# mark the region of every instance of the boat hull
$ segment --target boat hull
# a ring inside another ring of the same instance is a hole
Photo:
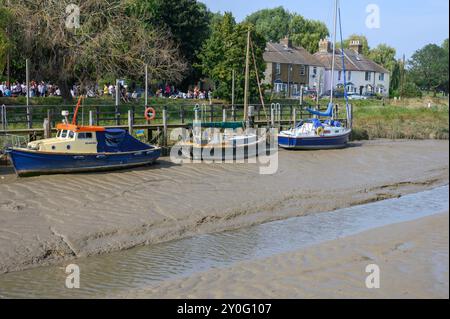
[[[323,136],[303,137],[299,137],[284,135],[278,135],[278,143],[280,147],[285,149],[308,150],[333,149],[343,148],[347,146],[351,132],[350,131],[343,134],[331,136]]]
[[[7,152],[18,176],[23,176],[49,174],[56,174],[85,172],[115,170],[146,165],[154,163],[161,155],[161,148],[153,148],[141,151],[117,153],[73,154],[75,153],[48,153],[23,149],[12,148],[7,151]]]
[[[246,140],[246,143],[237,145],[219,146],[201,146],[189,144],[183,145],[182,150],[183,156],[194,160],[213,161],[243,160],[264,155],[265,155],[267,148],[266,146],[267,140],[265,138],[249,143]]]

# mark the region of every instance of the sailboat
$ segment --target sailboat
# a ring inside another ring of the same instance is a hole
[[[347,119],[347,124],[345,125],[339,121],[335,120],[336,116],[333,100],[334,96],[333,92],[334,88],[336,49],[337,16],[339,15],[340,32],[341,40],[341,46],[343,49],[342,26],[339,4],[339,0],[335,0],[334,19],[334,33],[331,78],[331,92],[327,110],[323,112],[307,108],[307,112],[316,117],[309,119],[300,121],[296,126],[286,131],[282,131],[278,136],[278,142],[280,147],[286,149],[330,149],[343,148],[347,146],[352,131],[351,126],[351,116],[350,107],[346,90],[346,76],[344,54],[342,48],[341,50],[344,80],[344,93],[346,101]],[[329,118],[324,121],[319,118]]]
[[[196,120],[191,126],[192,132],[192,136],[188,136],[179,145],[181,154],[186,157],[196,160],[211,160],[216,161],[239,160],[255,157],[266,152],[266,147],[267,139],[265,134],[258,134],[257,131],[250,128],[249,114],[249,99],[248,95],[249,91],[249,64],[251,44],[251,33],[249,29],[247,40],[244,97],[244,117],[242,122],[213,122],[209,123]]]

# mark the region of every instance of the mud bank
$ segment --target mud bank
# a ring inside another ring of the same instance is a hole
[[[291,299],[300,298],[421,298],[449,298],[449,243],[448,212],[414,221],[390,225],[296,251],[254,261],[240,263],[229,268],[213,270],[182,279],[173,280],[154,287],[131,291],[118,297],[122,298],[229,298],[233,299],[250,298],[268,299],[275,298]],[[374,264],[378,265],[380,272],[379,289],[368,289],[366,285],[366,266]]]
[[[16,178],[10,169],[0,168],[0,272],[9,272],[66,260],[130,248],[138,245],[162,242],[202,233],[235,229],[274,220],[326,211],[396,197],[449,183],[449,141],[388,141],[380,140],[353,144],[350,148],[341,150],[306,152],[279,152],[279,171],[273,175],[261,175],[255,164],[196,164],[174,165],[167,159],[161,159],[158,165],[133,170],[94,174],[44,176],[21,179]]]

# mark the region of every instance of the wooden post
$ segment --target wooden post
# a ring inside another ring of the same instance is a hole
[[[2,127],[3,131],[6,131],[6,107],[7,106],[3,105],[1,107],[1,115]]]
[[[167,147],[168,143],[168,134],[167,117],[167,111],[166,107],[164,107],[163,112],[163,139],[163,146],[166,147]]]
[[[94,124],[94,114],[93,110],[89,110],[89,126],[93,126]]]
[[[44,135],[44,139],[46,139],[50,138],[51,134],[50,131],[49,119],[47,118],[45,118],[43,123]]]
[[[295,128],[297,123],[296,122],[296,117],[297,119],[296,113],[296,109],[294,106],[293,111],[293,128]]]
[[[227,120],[226,108],[224,107],[222,107],[222,114],[223,112],[222,117],[223,115],[222,121],[224,122],[228,121]]]
[[[116,125],[119,126],[120,124],[120,118],[119,109],[121,92],[120,91],[120,84],[119,80],[116,80],[116,89],[115,106],[115,111]]]
[[[128,132],[131,136],[133,133],[133,112],[130,110],[128,110]]]
[[[30,105],[30,100],[29,102],[30,96],[30,86],[29,67],[30,69],[29,63],[29,59],[26,59],[26,95],[27,93],[26,99],[27,109],[26,107],[27,117],[27,125],[28,129],[31,129],[32,127],[32,117]]]
[[[185,112],[184,105],[181,105],[180,108],[180,113],[181,123],[184,124],[185,122]]]
[[[100,106],[97,105],[96,108],[96,122],[97,126],[100,126]]]
[[[199,113],[198,114],[199,110],[196,108],[194,112],[195,112],[195,121],[197,122],[198,121]]]
[[[212,105],[210,105],[210,122],[214,122],[214,106]]]
[[[232,106],[232,117],[234,121],[236,120],[235,117],[235,70],[232,70]]]
[[[273,107],[271,107],[271,127],[274,128],[275,126],[275,108]]]
[[[303,88],[303,85],[301,85],[300,90],[300,106],[303,106],[303,90],[304,92]]]

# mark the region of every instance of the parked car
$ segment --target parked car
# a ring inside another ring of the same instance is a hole
[[[333,91],[333,97],[336,98],[344,98],[344,92],[342,91]],[[321,98],[329,98],[331,94],[331,90],[326,91],[324,94],[322,94]]]
[[[349,100],[367,100],[368,98],[367,96],[358,94],[356,93],[348,93],[348,96]]]
[[[367,92],[362,95],[366,97],[366,99],[380,99],[380,96],[375,93]]]

